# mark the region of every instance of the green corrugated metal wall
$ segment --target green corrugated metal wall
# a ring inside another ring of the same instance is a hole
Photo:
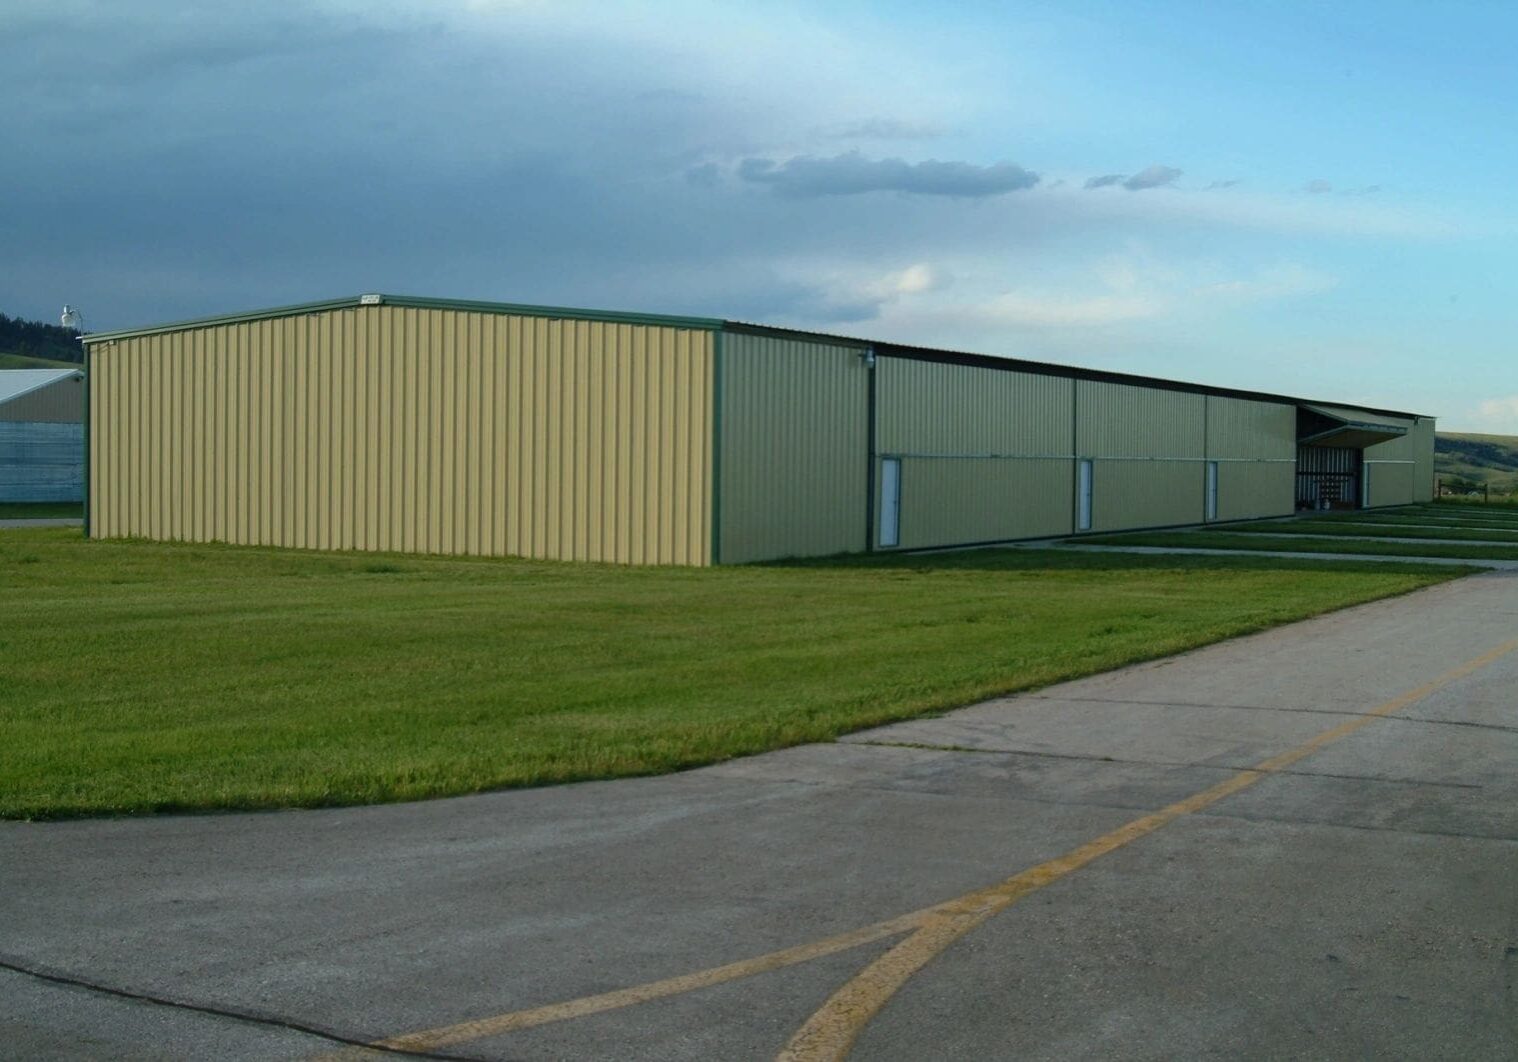
[[[1158,390],[1129,385],[1080,380],[1076,389],[1076,455],[1093,461],[1092,532],[1203,522],[1204,511],[1204,397],[1198,394]]]
[[[1206,396],[1206,458],[1218,464],[1217,520],[1232,520],[1291,514],[1295,506],[1296,407],[1217,396]]]
[[[719,407],[719,562],[737,563],[797,556],[820,556],[866,548],[867,472],[867,407],[869,372],[858,348],[730,332],[722,337]]]
[[[877,454],[901,459],[900,548],[908,548],[1060,535],[1071,531],[1074,481],[1070,446],[1073,381],[1056,377],[883,356],[877,362]]]

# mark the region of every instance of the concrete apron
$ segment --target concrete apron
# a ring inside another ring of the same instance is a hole
[[[1498,654],[1518,628],[1518,577],[1494,572],[1175,657],[926,719],[668,777],[558,787],[378,808],[0,826],[0,951],[9,964],[177,1004],[156,1005],[0,970],[0,1019],[16,1052],[91,1057],[321,1057],[350,1040],[476,1058],[744,1059],[854,1057],[871,1059],[1270,1056],[1500,1057],[1511,1054],[1518,867],[1517,653]],[[1240,787],[1124,840],[1135,824],[1222,784]],[[1275,770],[1249,770],[1349,725],[1356,727]],[[1051,863],[1114,835],[1121,841],[1064,873]],[[846,936],[905,917],[893,934]],[[1008,880],[1033,884],[1005,903]]]

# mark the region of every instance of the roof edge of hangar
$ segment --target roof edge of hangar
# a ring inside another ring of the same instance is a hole
[[[382,294],[374,293],[263,309],[231,314],[216,315],[118,330],[89,333],[80,337],[84,343],[91,344],[195,329],[306,315],[345,309],[373,306],[447,310],[613,323],[638,324],[711,331],[719,330],[724,323],[717,319],[636,312],[606,311],[579,308]]]

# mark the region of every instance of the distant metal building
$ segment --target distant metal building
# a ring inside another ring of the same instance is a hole
[[[0,370],[0,502],[82,501],[84,493],[84,423],[85,401],[84,372],[74,369]]]
[[[1298,507],[1401,504],[1432,498],[1433,418],[1407,413],[1327,405],[1295,398],[708,319],[372,295],[85,337],[90,359],[90,534],[319,548],[523,556],[591,561],[695,565],[971,544],[1291,514]]]

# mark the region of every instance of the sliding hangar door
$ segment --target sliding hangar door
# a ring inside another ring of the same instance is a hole
[[[718,561],[728,563],[879,549],[915,549],[1291,514],[1297,431],[1295,405],[1001,367],[992,359],[895,353],[890,348],[759,330],[724,332],[718,357]]]

